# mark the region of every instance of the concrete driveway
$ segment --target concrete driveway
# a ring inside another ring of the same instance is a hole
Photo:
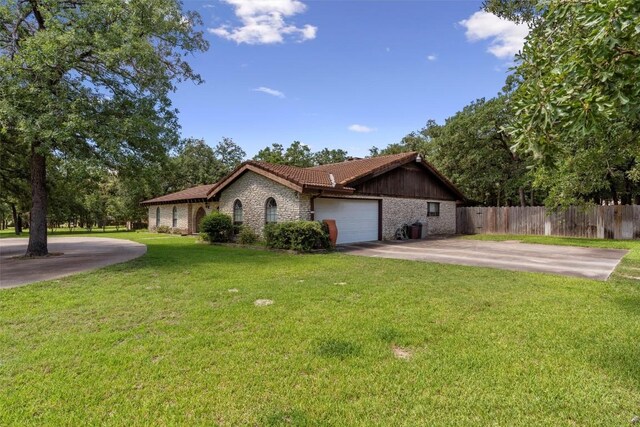
[[[520,243],[516,241],[482,241],[454,238],[444,238],[398,242],[372,242],[344,245],[340,247],[343,253],[365,256],[387,258],[403,259],[475,266],[490,267],[508,270],[549,273],[600,280],[606,280],[622,258],[629,251],[623,250]]]
[[[123,262],[139,257],[146,253],[146,245],[122,239],[85,237],[49,237],[48,242],[49,253],[62,253],[62,255],[30,259],[15,259],[25,253],[28,242],[28,238],[14,238],[0,239],[0,288],[10,288],[20,286],[39,281],[50,280]]]

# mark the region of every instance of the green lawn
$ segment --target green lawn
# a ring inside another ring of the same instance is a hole
[[[148,254],[132,262],[56,281],[0,291],[0,425],[364,425],[628,425],[635,414],[640,416],[640,279],[640,242],[580,241],[589,244],[632,249],[608,282],[479,268],[329,254],[306,256],[196,244],[195,239],[142,233],[109,233],[110,237],[128,238],[148,244]],[[411,352],[407,360],[394,357],[394,346]],[[273,299],[273,306],[255,307],[256,299]],[[577,239],[542,239],[553,244],[572,243]]]

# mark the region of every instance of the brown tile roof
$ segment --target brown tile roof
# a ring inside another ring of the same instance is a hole
[[[419,153],[416,152],[403,153],[362,159],[357,159],[343,162],[312,167],[308,170],[321,171],[332,174],[337,184],[346,185],[358,179],[367,175],[389,169],[415,159]]]
[[[330,188],[334,186],[329,173],[311,168],[303,168],[292,166],[276,164],[273,164],[261,161],[248,161],[247,164],[250,164],[272,173],[275,175],[288,180],[300,186],[326,187]]]
[[[141,202],[142,205],[156,204],[173,203],[191,200],[199,200],[206,201],[208,194],[217,184],[208,184],[206,185],[201,185],[193,187],[180,191],[161,196],[159,197]]]

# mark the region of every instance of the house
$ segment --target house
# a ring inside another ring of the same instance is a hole
[[[165,225],[184,233],[196,233],[202,217],[215,210],[230,215],[235,223],[250,227],[260,235],[266,223],[291,220],[312,220],[335,219],[338,230],[338,243],[393,239],[399,227],[419,221],[425,224],[422,234],[454,234],[456,230],[456,204],[465,198],[454,185],[416,152],[410,152],[305,168],[254,161],[246,161],[216,184],[199,186],[145,201],[143,205],[148,206],[150,230]]]

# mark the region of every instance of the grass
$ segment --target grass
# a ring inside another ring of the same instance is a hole
[[[380,425],[627,425],[640,410],[640,282],[629,277],[640,276],[640,242],[581,242],[631,250],[608,282],[540,274],[332,254],[298,255],[197,244],[192,238],[132,233],[113,233],[109,236],[127,238],[148,244],[148,253],[140,259],[94,272],[0,292],[0,425]],[[394,356],[395,345],[410,352],[411,358],[401,359]],[[256,299],[273,299],[274,305],[255,307]],[[558,239],[542,239],[546,243],[576,243]]]

